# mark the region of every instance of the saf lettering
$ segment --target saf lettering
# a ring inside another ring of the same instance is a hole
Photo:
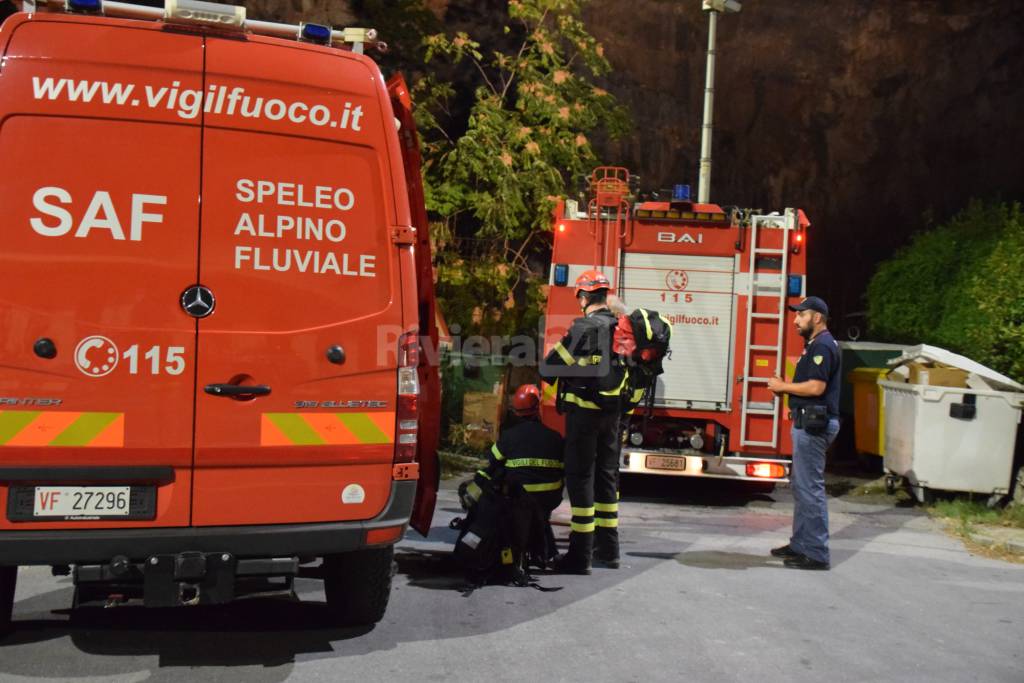
[[[33,206],[42,216],[33,216],[29,222],[35,232],[46,237],[62,237],[74,230],[73,237],[86,238],[94,231],[103,231],[116,241],[141,241],[143,236],[143,226],[148,223],[159,224],[164,222],[164,214],[152,212],[151,207],[167,205],[168,197],[161,195],[131,193],[130,207],[122,206],[119,212],[109,192],[100,190],[93,194],[80,218],[76,220],[77,209],[71,193],[60,187],[51,186],[39,188],[33,195]],[[127,237],[125,230],[125,222],[120,217],[126,213],[127,222]]]

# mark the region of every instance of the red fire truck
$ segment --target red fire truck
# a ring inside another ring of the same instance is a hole
[[[554,241],[545,324],[545,353],[561,338],[579,312],[573,293],[574,281],[583,270],[599,268],[609,277],[627,308],[654,309],[672,323],[672,353],[657,383],[652,411],[637,408],[628,420],[620,463],[621,472],[747,480],[769,489],[777,482],[788,481],[792,449],[786,401],[767,390],[767,380],[774,374],[791,376],[803,345],[785,307],[806,295],[806,238],[811,223],[800,209],[768,212],[692,202],[685,186],[675,186],[670,201],[633,201],[629,172],[624,168],[600,167],[591,175],[588,202],[560,199],[553,214]],[[554,388],[546,387],[543,420],[557,429],[564,425],[554,406]]]

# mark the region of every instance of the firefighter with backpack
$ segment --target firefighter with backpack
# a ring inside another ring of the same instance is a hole
[[[618,509],[618,468],[621,443],[619,427],[624,394],[628,383],[628,370],[622,359],[613,352],[612,340],[617,317],[606,305],[611,283],[601,271],[587,270],[575,282],[575,296],[584,316],[575,319],[567,334],[552,349],[542,363],[541,376],[550,384],[557,383],[557,410],[566,415],[565,478],[571,506],[571,526],[568,551],[556,561],[556,570],[562,573],[590,574],[593,559],[612,569],[619,566]]]

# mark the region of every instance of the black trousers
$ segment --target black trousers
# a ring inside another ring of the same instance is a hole
[[[606,412],[575,407],[567,413],[566,428],[565,478],[572,511],[569,554],[575,558],[589,560],[594,552],[602,559],[617,559],[619,554],[618,531],[618,466],[620,447],[620,416],[618,412]]]

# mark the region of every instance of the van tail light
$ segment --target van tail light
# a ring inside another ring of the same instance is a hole
[[[419,410],[419,390],[418,367],[420,356],[419,342],[416,333],[410,332],[401,336],[399,340],[398,396],[396,422],[396,445],[394,463],[414,462],[417,449],[417,437]]]
[[[777,479],[785,477],[785,468],[782,464],[774,463],[759,462],[755,463],[748,463],[746,466],[746,473],[748,477],[764,478],[769,479]]]

